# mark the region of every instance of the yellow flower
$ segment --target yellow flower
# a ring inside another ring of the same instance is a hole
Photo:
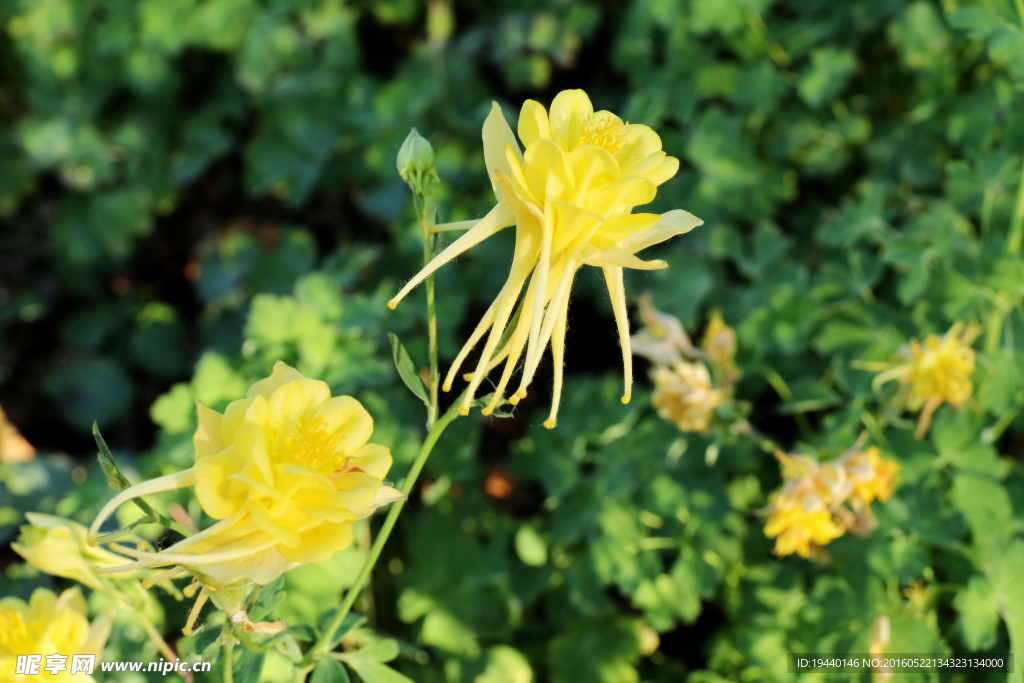
[[[724,401],[724,395],[720,391],[712,388],[710,376],[706,367],[702,364],[679,362],[670,367],[658,366],[651,373],[656,387],[651,400],[660,417],[674,424],[682,431],[705,433],[710,427],[714,410]]]
[[[109,633],[111,624],[108,614],[97,618],[91,625],[87,617],[85,601],[77,588],[70,589],[58,596],[48,589],[39,588],[34,591],[27,603],[17,598],[7,597],[0,599],[0,683],[10,683],[32,681],[91,681],[93,677],[78,673],[72,676],[70,657],[76,654],[100,655]],[[67,670],[52,676],[42,667],[38,675],[16,675],[17,655],[42,655],[41,667],[46,666],[46,655],[56,654],[68,656]]]
[[[575,272],[584,264],[603,268],[622,347],[625,380],[624,403],[631,397],[632,371],[623,276],[623,268],[651,269],[666,267],[664,261],[641,261],[636,252],[697,227],[702,221],[679,209],[662,215],[632,212],[633,208],[653,201],[658,186],[676,174],[679,160],[665,155],[658,135],[647,126],[625,123],[609,111],[595,111],[583,90],[565,90],[556,96],[549,111],[536,101],[525,101],[519,116],[518,133],[525,150],[521,148],[495,102],[482,128],[485,162],[497,203],[482,220],[442,226],[438,229],[469,229],[417,274],[388,304],[393,309],[406,294],[436,269],[505,227],[516,225],[516,238],[509,278],[451,366],[442,387],[449,391],[462,363],[486,333],[487,337],[459,411],[467,415],[476,391],[488,372],[504,361],[505,366],[492,399],[482,412],[488,415],[502,402],[507,385],[526,350],[519,387],[508,399],[513,405],[524,397],[547,345],[551,345],[554,368],[554,388],[551,412],[544,426],[554,428],[562,386],[563,355],[569,296]],[[521,311],[504,344],[499,348],[518,302]]]
[[[874,500],[884,502],[892,496],[898,464],[882,457],[877,446],[859,453],[863,441],[859,441],[840,457],[821,463],[806,455],[788,455],[777,451],[776,456],[781,465],[784,484],[781,490],[772,496],[768,509],[769,519],[765,532],[768,537],[777,537],[775,553],[782,556],[796,552],[804,557],[821,555],[823,546],[848,531],[863,535],[868,533],[877,525],[869,505]]]
[[[780,556],[796,553],[808,559],[812,552],[844,534],[845,530],[834,521],[832,513],[823,501],[813,495],[806,495],[798,489],[785,489],[770,498],[770,514],[764,532],[767,537],[776,539],[774,552]]]
[[[388,448],[367,442],[373,430],[373,420],[359,402],[349,396],[332,397],[326,383],[306,378],[279,360],[271,376],[252,385],[245,399],[229,403],[223,415],[198,403],[199,427],[194,437],[196,460],[194,468],[129,487],[104,506],[89,531],[93,543],[101,524],[121,504],[136,497],[192,485],[203,511],[218,523],[159,552],[117,546],[117,550],[138,560],[119,569],[179,565],[198,575],[207,585],[226,586],[244,581],[267,584],[282,573],[301,564],[318,562],[349,546],[353,539],[352,523],[371,514],[376,508],[404,497],[382,481],[393,462]]]
[[[716,377],[722,385],[727,387],[732,385],[739,376],[739,371],[735,363],[735,357],[737,346],[736,334],[732,327],[725,324],[720,311],[714,311],[702,341],[702,347],[713,367],[716,371]]]
[[[30,524],[22,527],[18,541],[10,546],[30,564],[45,573],[71,579],[97,590],[103,588],[95,571],[96,567],[115,567],[124,563],[124,558],[105,549],[90,546],[87,542],[87,529],[82,525],[70,520],[50,515],[28,512],[26,516]]]
[[[896,474],[899,470],[899,465],[894,460],[881,458],[880,450],[876,447],[872,447],[865,451],[854,455],[845,461],[844,466],[853,487],[852,495],[855,500],[869,503],[875,500],[885,502],[892,496],[895,483]]]
[[[957,321],[946,334],[940,337],[934,334],[927,337],[923,344],[914,339],[903,353],[908,361],[895,366],[878,375],[873,382],[876,390],[883,384],[897,378],[905,392],[907,407],[913,411],[921,411],[915,437],[921,439],[929,428],[932,416],[937,408],[945,402],[955,409],[968,400],[973,392],[971,377],[975,364],[975,354],[970,345],[980,333],[980,327],[974,325],[966,326]]]

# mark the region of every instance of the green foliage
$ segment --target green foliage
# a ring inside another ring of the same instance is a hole
[[[404,478],[422,437],[427,347],[419,290],[391,312],[385,303],[420,266],[419,226],[393,160],[411,126],[428,133],[442,184],[433,184],[429,208],[446,221],[477,219],[494,204],[478,139],[491,98],[512,115],[527,97],[546,103],[562,87],[585,87],[595,104],[655,129],[682,170],[660,190],[650,211],[687,208],[705,225],[644,255],[669,262],[663,271],[629,272],[626,290],[678,318],[696,341],[714,309],[738,332],[739,414],[781,449],[829,458],[848,449],[862,433],[901,467],[893,499],[873,506],[878,528],[829,543],[827,562],[773,556],[763,513],[780,481],[778,462],[739,430],[684,435],[654,412],[641,361],[632,405],[623,406],[614,325],[600,279],[582,271],[572,295],[564,399],[556,430],[540,428],[546,374],[508,420],[458,418],[434,452],[364,596],[338,633],[336,654],[310,665],[309,681],[473,681],[477,683],[826,680],[787,672],[787,653],[868,652],[877,620],[889,620],[888,653],[1024,653],[1024,470],[1021,466],[1024,399],[1024,271],[1015,226],[1024,225],[1024,8],[1018,0],[815,2],[751,0],[413,2],[198,0],[0,0],[0,404],[42,452],[32,461],[0,468],[0,537],[13,541],[26,510],[53,512],[85,522],[113,494],[93,456],[90,427],[102,426],[126,480],[137,481],[192,466],[196,400],[220,411],[281,360],[363,402],[375,419],[375,439],[393,450],[393,481]],[[893,408],[896,381],[876,391],[871,380],[910,340],[943,333],[956,321],[981,325],[971,401],[939,408],[924,440],[913,437],[917,414]],[[296,644],[319,638],[361,565],[376,521],[360,528],[353,547],[264,589],[250,617],[284,621]],[[436,274],[442,374],[505,279],[512,236],[502,233]],[[197,635],[179,639],[190,603],[163,596],[154,623],[182,655],[223,661],[220,615],[206,608]],[[295,643],[256,633],[266,653],[235,645],[235,680],[291,681]],[[1,594],[27,595],[35,585],[64,585],[4,554]],[[138,626],[118,623],[109,651],[126,659],[158,656]],[[202,519],[194,499],[153,497],[154,516],[183,513]]]

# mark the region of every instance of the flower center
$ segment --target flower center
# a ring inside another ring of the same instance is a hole
[[[594,145],[602,147],[614,154],[621,150],[625,142],[625,124],[618,120],[609,116],[595,124],[592,118],[588,118],[584,123],[582,133],[575,146]]]
[[[31,652],[35,646],[27,626],[21,613],[13,609],[0,609],[0,652],[17,653]]]
[[[280,460],[298,464],[324,474],[329,474],[335,469],[339,458],[335,451],[339,438],[337,434],[328,431],[324,418],[309,419],[303,416],[291,435],[285,439],[280,456]]]

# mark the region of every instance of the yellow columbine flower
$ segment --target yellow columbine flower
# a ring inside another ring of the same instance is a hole
[[[945,335],[940,336],[933,334],[927,337],[923,344],[914,339],[903,353],[908,361],[895,366],[878,375],[873,382],[876,390],[883,384],[897,378],[906,393],[906,406],[913,411],[921,411],[915,435],[920,440],[928,430],[935,410],[945,402],[955,409],[968,400],[973,392],[971,377],[975,364],[975,353],[970,345],[980,333],[980,327],[956,322]]]
[[[0,683],[36,681],[91,681],[93,677],[80,673],[71,676],[71,656],[85,654],[100,655],[109,634],[111,625],[109,615],[100,616],[90,624],[87,615],[85,601],[77,588],[70,589],[58,596],[49,590],[40,588],[34,591],[27,603],[17,598],[7,597],[0,599]],[[16,675],[17,655],[42,655],[42,668],[46,665],[46,655],[57,654],[67,656],[67,669],[54,675],[41,668],[38,675]]]
[[[225,586],[245,581],[267,584],[282,573],[301,564],[318,562],[349,546],[353,539],[352,523],[371,514],[376,508],[404,497],[382,481],[393,462],[388,448],[367,442],[373,430],[373,420],[359,402],[349,396],[332,397],[325,382],[310,380],[279,360],[271,376],[252,385],[245,399],[229,403],[223,415],[198,403],[199,427],[194,437],[197,458],[193,468],[142,483],[122,491],[103,508],[90,529],[90,541],[94,543],[101,524],[124,502],[140,496],[192,485],[203,511],[218,523],[159,552],[117,546],[117,550],[138,560],[113,570],[179,565],[194,573],[207,584]]]
[[[632,212],[633,208],[653,201],[657,187],[677,173],[678,160],[665,154],[659,136],[647,126],[625,123],[609,111],[595,111],[583,90],[566,90],[555,96],[549,112],[535,100],[523,103],[517,128],[523,151],[495,102],[483,127],[484,157],[497,205],[481,220],[438,227],[469,230],[434,258],[388,304],[392,309],[415,286],[445,263],[504,228],[516,224],[516,241],[509,278],[451,366],[442,387],[449,391],[462,363],[485,334],[489,333],[459,411],[467,415],[476,391],[486,374],[504,360],[505,366],[493,397],[482,413],[489,414],[502,402],[507,384],[526,350],[520,386],[508,399],[513,405],[524,397],[547,345],[551,346],[554,365],[554,388],[551,412],[544,426],[554,427],[560,398],[569,295],[575,273],[584,264],[603,268],[622,347],[625,380],[624,403],[630,399],[632,379],[631,358],[623,277],[623,268],[652,269],[666,267],[664,261],[641,261],[636,252],[697,227],[702,221],[679,209],[662,215]],[[519,300],[521,312],[504,346],[498,349]]]
[[[26,516],[30,524],[22,526],[18,541],[10,546],[30,564],[45,573],[71,579],[97,590],[103,588],[95,571],[97,567],[114,567],[124,564],[124,557],[103,548],[93,547],[87,543],[87,528],[76,522],[51,515],[29,512]]]
[[[674,424],[682,431],[702,433],[707,432],[710,427],[714,410],[725,401],[722,392],[712,388],[710,376],[706,367],[698,363],[678,362],[671,367],[657,366],[651,373],[656,387],[652,397],[652,402],[660,417]]]
[[[767,537],[776,539],[774,552],[781,557],[795,552],[805,558],[810,558],[812,552],[844,534],[845,530],[833,520],[832,512],[824,501],[813,495],[806,495],[797,488],[776,493],[770,500],[770,514],[764,532]]]
[[[716,377],[723,386],[730,387],[739,377],[739,371],[735,363],[735,358],[737,346],[736,334],[732,327],[725,324],[720,311],[716,310],[713,314],[704,335],[702,342],[702,347],[716,373]]]

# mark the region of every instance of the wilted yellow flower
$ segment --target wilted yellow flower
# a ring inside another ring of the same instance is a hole
[[[649,293],[639,298],[639,310],[643,324],[642,329],[630,338],[632,352],[647,359],[656,365],[669,366],[684,360],[684,356],[692,356],[695,350],[680,321],[672,315],[654,309]]]
[[[554,367],[554,388],[551,412],[544,426],[554,427],[562,386],[563,355],[569,296],[575,272],[584,264],[603,268],[622,347],[625,380],[624,403],[630,399],[632,375],[623,268],[651,269],[666,267],[664,261],[641,261],[636,252],[697,227],[702,221],[679,209],[662,215],[632,212],[633,208],[653,201],[657,187],[676,174],[679,160],[665,155],[658,135],[647,126],[625,123],[609,111],[595,111],[583,90],[565,90],[556,96],[549,111],[532,99],[522,106],[517,128],[523,151],[495,102],[483,127],[484,157],[497,204],[483,219],[468,224],[443,226],[438,229],[468,228],[468,232],[444,249],[387,304],[392,308],[427,276],[452,259],[505,227],[516,224],[516,241],[509,278],[451,366],[442,387],[448,391],[470,351],[488,334],[459,412],[467,415],[476,391],[486,374],[504,361],[505,367],[491,401],[482,412],[488,415],[502,402],[507,384],[526,350],[519,388],[508,398],[513,405],[524,397],[547,345],[551,345]],[[521,311],[505,344],[498,349],[518,302]]]
[[[776,539],[774,552],[780,556],[796,553],[805,558],[810,558],[812,552],[844,534],[845,530],[833,520],[833,514],[825,502],[813,495],[807,495],[797,489],[782,491],[773,495],[770,500],[769,517],[764,532],[767,537]]]
[[[117,550],[138,560],[117,569],[179,565],[198,575],[206,584],[225,586],[247,580],[265,585],[282,573],[301,564],[318,562],[349,546],[353,539],[352,523],[371,514],[376,508],[404,497],[382,481],[393,462],[388,448],[367,442],[373,430],[373,420],[359,402],[349,396],[332,397],[325,382],[310,380],[279,360],[271,376],[252,385],[245,399],[229,403],[223,415],[198,403],[199,427],[194,437],[196,460],[194,468],[141,483],[122,491],[103,508],[89,531],[93,543],[102,523],[121,504],[136,497],[193,485],[203,512],[220,522],[159,552],[117,546]]]
[[[77,654],[100,655],[110,631],[111,623],[108,615],[100,616],[90,624],[87,615],[85,601],[77,588],[70,589],[58,596],[49,590],[41,588],[34,591],[27,603],[15,597],[0,598],[0,683],[32,681],[91,681],[93,677],[80,673],[70,675],[70,656]],[[45,657],[50,654],[68,655],[68,668],[53,675],[43,668],[38,675],[25,675],[15,674],[18,655],[43,655],[42,666],[46,665]]]
[[[851,456],[843,463],[853,488],[852,497],[857,501],[861,501],[866,504],[876,500],[883,502],[887,501],[893,494],[896,474],[899,470],[899,465],[894,460],[882,458],[880,451],[877,447],[871,447],[865,451]]]
[[[658,366],[652,372],[655,388],[652,397],[652,402],[659,416],[675,425],[682,431],[705,433],[710,427],[714,410],[724,402],[724,396],[721,391],[712,388],[710,375],[704,364],[679,362],[670,367]]]
[[[874,499],[884,503],[892,495],[898,466],[894,461],[883,459],[877,446],[860,453],[861,440],[854,447],[835,459],[820,463],[806,455],[788,455],[780,452],[775,454],[781,464],[784,483],[782,489],[771,497],[768,510],[769,519],[764,532],[769,537],[777,537],[775,553],[782,556],[796,552],[804,557],[819,555],[823,546],[850,530],[862,535],[872,530],[876,524],[869,505]],[[847,502],[852,506],[852,510],[846,507]]]
[[[725,386],[730,386],[738,379],[740,374],[735,362],[737,346],[736,332],[731,327],[725,324],[720,311],[716,310],[712,315],[702,341],[702,347],[716,373],[716,379]]]
[[[905,393],[906,406],[913,411],[921,411],[915,435],[919,440],[927,432],[934,412],[944,402],[956,409],[971,397],[973,386],[971,379],[975,364],[975,354],[970,345],[980,333],[980,327],[956,322],[944,336],[929,335],[922,344],[913,339],[903,352],[906,362],[897,365],[878,375],[873,382],[876,390],[883,384],[897,378]]]
[[[71,579],[97,590],[103,588],[95,571],[97,567],[114,567],[124,564],[124,558],[103,548],[90,546],[87,542],[87,530],[85,526],[64,518],[38,513],[28,512],[26,516],[30,524],[22,526],[18,541],[10,546],[31,565],[49,574]]]

